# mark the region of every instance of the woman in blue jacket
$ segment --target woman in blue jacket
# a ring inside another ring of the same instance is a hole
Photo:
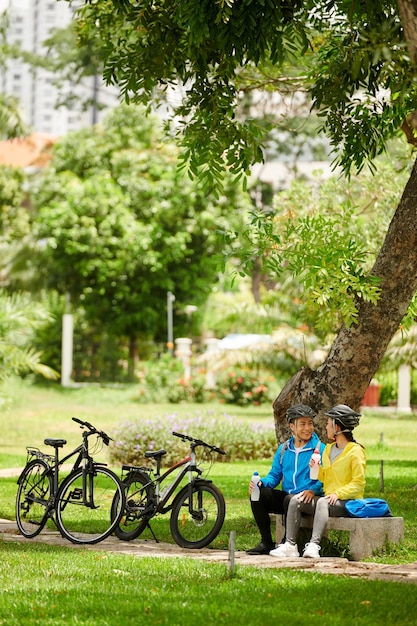
[[[251,502],[252,513],[261,535],[261,542],[246,553],[254,555],[268,554],[276,546],[272,539],[270,513],[285,514],[291,496],[297,494],[306,502],[310,502],[315,496],[323,494],[321,481],[310,479],[310,471],[309,464],[314,450],[318,445],[321,454],[325,446],[314,432],[314,419],[317,415],[312,408],[301,403],[289,408],[286,414],[292,434],[291,438],[279,446],[273,460],[272,468],[267,475],[259,480],[260,492],[260,500]],[[249,492],[253,490],[253,485],[250,481]],[[281,484],[281,489],[274,488]]]

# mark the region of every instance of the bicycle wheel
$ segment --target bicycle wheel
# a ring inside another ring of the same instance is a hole
[[[153,502],[155,495],[154,486],[150,481],[150,477],[146,472],[136,471],[131,471],[123,481],[126,500],[125,509],[119,523],[115,528],[114,533],[120,540],[130,541],[138,537],[145,529],[151,516],[144,516],[144,511],[149,511],[149,504]],[[117,515],[119,508],[118,494],[116,494],[113,501],[112,510],[112,520]]]
[[[124,509],[124,493],[120,480],[112,471],[103,466],[95,466],[92,472],[87,471],[84,479],[82,468],[78,469],[67,476],[62,483],[58,492],[55,505],[57,525],[62,535],[73,543],[82,544],[94,544],[100,542],[111,534],[119,522]],[[120,509],[112,520],[111,507],[116,492],[119,497]]]
[[[215,539],[221,530],[224,520],[226,507],[223,495],[217,487],[210,482],[196,481],[192,487],[192,501],[190,502],[188,485],[181,490],[174,501],[170,521],[171,534],[177,544],[185,548],[197,549],[205,547]]]
[[[50,500],[52,489],[52,477],[48,472],[49,468],[48,464],[42,460],[38,459],[29,462],[22,472],[18,480],[18,486],[15,509],[17,525],[22,535],[28,538],[32,538],[39,534],[44,527],[48,518],[49,511],[48,504]]]

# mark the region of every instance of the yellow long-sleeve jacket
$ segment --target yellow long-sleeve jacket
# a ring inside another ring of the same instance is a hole
[[[349,442],[339,456],[335,459],[333,463],[330,462],[330,450],[337,443],[327,444],[323,452],[322,461],[319,472],[319,480],[322,481],[325,495],[336,493],[340,500],[364,498],[366,459],[364,449],[357,443],[353,442]]]

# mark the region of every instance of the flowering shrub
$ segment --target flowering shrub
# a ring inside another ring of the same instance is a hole
[[[216,398],[225,403],[242,405],[258,405],[272,402],[275,396],[271,388],[275,378],[243,369],[232,371],[228,371],[219,376],[215,388],[210,390],[206,388],[206,371],[192,366],[190,379],[184,379],[184,368],[180,360],[173,357],[169,354],[165,354],[157,361],[147,363],[136,373],[140,383],[137,397],[139,401],[147,402],[156,401],[160,402],[167,401],[172,403],[189,402],[204,403]]]
[[[174,413],[170,415],[160,416],[153,419],[137,419],[120,423],[113,436],[114,440],[110,450],[111,461],[117,464],[146,465],[148,461],[144,457],[145,450],[153,450],[164,448],[168,452],[163,458],[163,466],[169,466],[186,455],[190,448],[178,438],[172,435],[172,431],[183,433],[193,437],[201,439],[226,451],[226,456],[218,455],[218,461],[229,462],[236,460],[246,460],[271,459],[277,448],[276,434],[272,423],[269,427],[251,426],[226,414],[219,416],[210,411],[180,417]]]
[[[193,370],[191,378],[187,380],[184,377],[184,368],[180,360],[173,358],[170,354],[166,354],[157,361],[148,363],[137,372],[140,384],[137,397],[138,400],[144,402],[156,401],[160,402],[164,400],[171,403],[188,402],[204,403],[210,399],[212,394],[205,388],[206,382],[205,376],[199,371]]]
[[[169,382],[166,388],[167,399],[169,402],[176,403],[183,401],[189,402],[204,403],[210,399],[210,395],[209,391],[205,389],[206,382],[204,377],[196,375],[187,380],[181,377]]]
[[[256,375],[249,371],[243,369],[238,371],[227,371],[218,381],[218,396],[226,403],[238,404],[242,406],[247,405],[259,405],[266,402],[271,402],[273,398],[271,396],[270,383],[274,380],[273,377],[268,378]]]

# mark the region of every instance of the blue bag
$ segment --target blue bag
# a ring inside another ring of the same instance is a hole
[[[392,517],[392,513],[386,501],[378,498],[366,498],[362,499],[358,499],[348,500],[345,504],[346,511],[350,517],[366,518],[381,517]]]

